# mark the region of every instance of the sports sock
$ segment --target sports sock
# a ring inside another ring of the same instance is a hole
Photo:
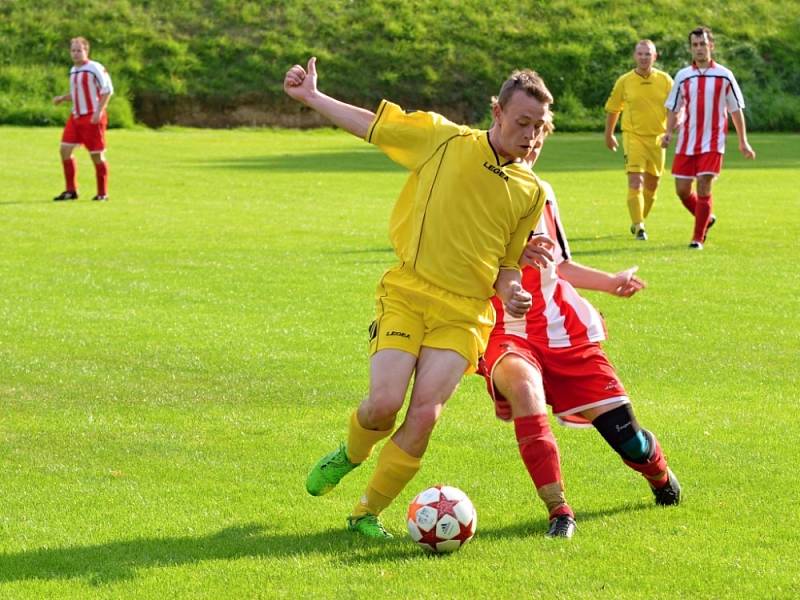
[[[560,467],[560,458],[557,444],[553,434],[546,414],[537,414],[514,418],[515,432],[519,447],[519,452],[533,482],[539,496],[545,504],[551,518],[559,514],[567,514],[575,516],[566,501]]]
[[[66,191],[73,192],[77,190],[76,182],[77,164],[74,158],[61,161],[64,173]]]
[[[346,451],[350,461],[355,464],[359,464],[365,461],[370,455],[375,444],[392,433],[392,429],[384,430],[370,430],[363,427],[358,421],[357,410],[352,413],[349,424],[348,438]]]
[[[695,214],[695,225],[692,239],[696,241],[704,242],[708,223],[712,209],[712,197],[710,194],[707,196],[698,196]]]
[[[628,191],[627,200],[630,217],[633,224],[638,224],[643,222],[644,218],[643,216],[644,204],[642,189],[635,189],[629,188]]]
[[[697,201],[697,196],[695,192],[692,192],[689,196],[685,198],[681,197],[681,201],[686,209],[694,216],[695,212]]]
[[[656,190],[644,188],[643,192],[644,204],[643,216],[645,220],[650,212],[656,199]]]
[[[352,515],[357,517],[367,514],[378,515],[396,498],[411,479],[416,475],[421,465],[421,459],[410,455],[390,439],[379,454],[377,466],[361,498],[354,508]]]
[[[97,195],[102,196],[107,196],[108,180],[108,166],[106,161],[102,161],[98,163],[94,163],[96,173],[97,191]]]

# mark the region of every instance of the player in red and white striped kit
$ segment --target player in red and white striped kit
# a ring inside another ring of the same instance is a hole
[[[674,130],[678,127],[678,134],[672,172],[676,179],[676,192],[684,205],[695,218],[695,227],[689,249],[702,249],[708,230],[717,220],[712,211],[712,183],[721,170],[728,126],[729,112],[737,133],[739,149],[747,159],[754,159],[756,154],[748,142],[744,115],[745,101],[732,71],[712,60],[714,41],[711,30],[706,27],[698,27],[689,34],[689,41],[694,63],[676,73],[673,86],[665,104],[668,110],[667,131],[661,142],[664,148],[668,147]],[[692,190],[692,181],[697,178],[696,192]]]
[[[628,298],[646,286],[635,274],[636,267],[614,274],[590,268],[573,261],[552,188],[545,182],[541,182],[546,196],[544,211],[529,246],[535,248],[538,239],[546,250],[537,256],[526,249],[525,258],[533,258],[538,267],[527,265],[522,268],[522,287],[533,296],[532,306],[523,318],[509,316],[498,298],[493,298],[497,319],[478,372],[485,377],[499,419],[513,422],[522,459],[549,514],[550,524],[547,536],[572,538],[576,526],[573,512],[565,498],[558,447],[548,421],[546,405],[550,405],[560,423],[577,427],[594,427],[630,467],[643,475],[652,489],[657,505],[679,504],[681,490],[677,479],[669,468],[658,441],[652,433],[640,427],[633,413],[627,393],[600,345],[606,338],[605,324],[599,312],[576,291],[576,287],[606,292]],[[528,158],[532,166],[537,160],[544,140],[539,139]],[[541,257],[548,255],[553,259],[544,264]]]
[[[106,108],[113,92],[113,86],[110,76],[103,65],[89,59],[90,44],[85,38],[77,37],[70,40],[70,52],[74,65],[70,71],[70,94],[54,97],[53,101],[56,105],[66,102],[72,102],[72,110],[62,135],[60,150],[66,185],[65,191],[54,198],[55,201],[74,200],[78,198],[76,179],[76,162],[73,156],[74,149],[81,144],[85,145],[91,156],[96,171],[97,193],[92,200],[103,201],[108,200],[108,167],[105,157],[105,132],[107,124]]]

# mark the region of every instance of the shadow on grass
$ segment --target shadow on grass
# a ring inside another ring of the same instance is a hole
[[[0,584],[14,581],[35,580],[83,579],[94,585],[101,585],[136,578],[140,569],[187,565],[210,560],[234,560],[247,557],[284,558],[292,556],[322,554],[333,557],[348,556],[373,547],[380,551],[380,542],[372,544],[341,529],[332,529],[304,535],[270,534],[264,525],[254,523],[230,527],[205,536],[193,537],[144,538],[110,542],[96,545],[38,549],[14,553],[0,554]]]
[[[388,541],[366,540],[340,529],[330,529],[311,534],[297,535],[281,533],[270,534],[262,524],[252,523],[227,528],[205,536],[194,536],[134,539],[87,546],[44,548],[14,553],[0,554],[0,583],[29,580],[83,579],[96,586],[135,578],[141,569],[187,565],[210,560],[233,560],[252,557],[279,558],[323,554],[343,563],[362,563],[403,558],[427,559],[435,556],[423,552],[398,531],[395,539]],[[544,519],[536,519],[498,528],[486,527],[479,529],[478,537],[486,539],[542,537],[548,525]],[[653,505],[642,503],[638,505],[626,505],[606,510],[577,513],[578,522],[605,517],[619,513],[650,509]]]

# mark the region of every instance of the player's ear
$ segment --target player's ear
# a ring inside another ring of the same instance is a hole
[[[492,107],[492,112],[495,122],[499,125],[501,125],[502,115],[502,109],[497,101]]]

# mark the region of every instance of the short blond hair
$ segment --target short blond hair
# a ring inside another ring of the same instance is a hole
[[[79,44],[85,49],[88,55],[90,48],[90,43],[86,38],[82,37],[75,37],[70,40],[70,48],[75,43]]]
[[[550,104],[553,102],[553,97],[546,85],[544,81],[538,73],[529,69],[514,70],[502,85],[498,95],[492,97],[492,106],[498,105],[502,110],[509,101],[512,96],[516,91],[521,90],[530,96],[543,103]]]

